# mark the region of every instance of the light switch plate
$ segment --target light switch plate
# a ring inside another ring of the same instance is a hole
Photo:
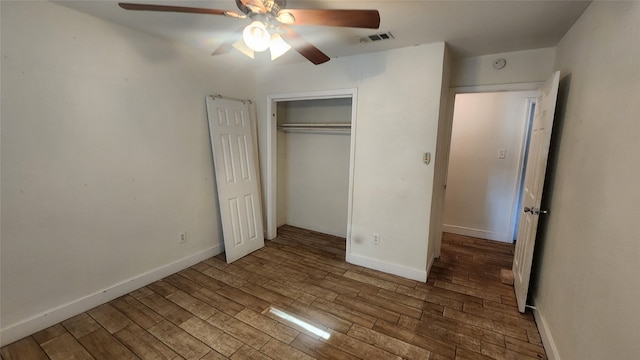
[[[423,160],[426,165],[430,164],[431,156],[430,152],[425,152],[423,156]]]

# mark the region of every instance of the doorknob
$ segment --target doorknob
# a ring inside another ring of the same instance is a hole
[[[524,214],[528,212],[534,215],[546,214],[549,212],[546,210],[541,210],[537,208],[533,207],[534,208],[524,207],[523,210]]]
[[[546,214],[549,212],[546,210],[542,210],[534,208],[531,212],[533,213],[531,214],[538,215],[542,214]]]

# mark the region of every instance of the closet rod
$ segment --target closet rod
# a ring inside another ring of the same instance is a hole
[[[303,124],[279,124],[278,127],[283,129],[290,128],[333,128],[331,129],[339,128],[350,129],[352,124],[348,123],[333,123],[331,124],[327,123],[321,124],[323,123],[307,123]]]
[[[279,129],[286,132],[309,132],[332,133],[350,133],[351,129],[351,124],[347,123],[343,124],[282,124],[278,125]]]

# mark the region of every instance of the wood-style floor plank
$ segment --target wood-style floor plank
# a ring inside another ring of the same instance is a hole
[[[127,317],[116,309],[111,305],[107,303],[90,310],[86,312],[104,328],[111,334],[123,329],[128,326],[132,323]]]
[[[187,320],[193,316],[190,312],[170,301],[168,299],[157,294],[153,294],[141,299],[139,301],[166,319],[177,325],[178,325]]]
[[[547,359],[532,313],[518,313],[513,287],[500,283],[500,269],[511,268],[514,245],[444,233],[441,257],[435,261],[427,282],[420,282],[345,263],[345,239],[290,226],[278,228],[278,238],[266,242],[265,247],[231,264],[226,264],[223,253],[1,348],[2,360],[29,359],[168,359],[232,360],[393,359],[463,360]]]
[[[455,353],[455,346],[449,344],[443,341],[428,337],[404,327],[382,320],[378,320],[373,330],[377,331],[386,335],[423,348],[435,353],[442,355],[449,358],[453,358]]]
[[[163,320],[161,316],[141,303],[136,299],[131,296],[127,295],[109,302],[113,306],[134,322],[143,328],[147,329]]]
[[[60,323],[35,333],[32,336],[37,343],[41,344],[58,336],[63,334],[68,331],[63,327],[61,323]]]
[[[445,343],[469,349],[473,351],[480,352],[481,350],[481,341],[471,336],[463,334],[462,333],[444,328],[430,322],[419,321],[410,317],[402,316],[398,324],[402,327],[413,330],[415,332],[430,338],[439,339]]]
[[[114,335],[118,340],[135,354],[142,359],[165,360],[174,359],[179,355],[151,334],[135,324],[132,324],[127,327],[115,333]]]
[[[314,358],[301,351],[290,346],[277,340],[272,338],[261,348],[261,352],[273,358],[278,359],[305,360],[313,360]]]
[[[34,337],[29,336],[13,343],[0,349],[0,356],[6,360],[44,360],[48,359],[47,355],[33,338]]]
[[[240,340],[246,344],[256,349],[259,349],[269,341],[270,336],[239,320],[221,312],[214,315],[207,320],[209,323],[227,333]]]
[[[79,338],[78,341],[97,359],[113,359],[134,360],[138,359],[135,355],[108,332],[103,327]]]
[[[312,305],[308,305],[297,302],[294,302],[284,310],[294,315],[301,318],[313,319],[313,322],[317,323],[325,327],[330,328],[343,333],[347,333],[353,324],[353,323],[342,318],[320,310]]]
[[[327,343],[352,355],[365,359],[396,360],[401,360],[401,357],[367,343],[358,339],[338,332],[332,331],[330,334],[330,338],[326,340]]]
[[[431,352],[421,347],[413,345],[409,343],[373,330],[356,325],[355,324],[347,334],[348,335],[355,338],[399,356],[400,356],[404,359],[416,359],[414,360],[427,359],[430,357]]]
[[[217,352],[226,356],[230,356],[243,346],[243,342],[237,339],[205,321],[196,317],[193,317],[180,325],[181,328]]]
[[[230,357],[230,359],[235,360],[274,360],[274,359],[264,354],[259,351],[254,349],[247,345],[245,345]]]
[[[62,322],[62,324],[75,338],[79,338],[89,333],[101,328],[101,326],[92,318],[86,313],[82,313],[67,320]]]
[[[166,298],[177,305],[186,310],[190,313],[204,320],[208,319],[211,316],[218,312],[217,309],[198,299],[180,290],[179,290],[167,296]]]
[[[321,339],[314,338],[305,334],[300,334],[293,342],[291,346],[307,354],[316,359],[323,360],[329,360],[333,359],[338,360],[358,360],[359,358],[353,355],[347,353],[327,343]]]
[[[150,333],[184,358],[187,359],[198,359],[210,352],[211,348],[206,345],[182,329],[181,329],[168,320],[164,320],[148,329],[149,333]]]
[[[95,359],[70,333],[66,332],[61,335],[41,344],[40,345],[50,359],[55,360],[66,360],[70,359],[79,360],[84,360]]]

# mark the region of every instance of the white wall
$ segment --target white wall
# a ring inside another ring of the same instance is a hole
[[[558,359],[636,359],[640,353],[640,313],[637,309],[640,292],[640,176],[640,46],[640,2],[593,2],[557,46],[555,67],[561,71],[560,124],[557,130],[557,161],[550,170],[553,176],[551,186],[544,191],[551,195],[550,214],[538,257],[537,285],[533,294],[541,331],[548,335],[547,345]]]
[[[196,54],[167,42],[79,13],[51,2],[2,2],[2,76],[1,279],[1,310],[2,344],[7,343],[145,284],[222,250],[204,97],[214,93],[245,98],[253,96],[254,79],[245,69],[229,67],[205,54]],[[178,245],[178,233],[186,230],[188,243]]]
[[[278,139],[279,150],[277,162],[279,169],[277,176],[279,186],[284,183],[277,194],[279,222],[346,238],[347,229],[350,150],[351,142],[349,133],[305,132],[290,132],[278,131]],[[278,103],[278,123],[351,123],[351,99],[324,99]]]
[[[287,133],[279,135],[279,142],[282,137],[286,137],[286,168],[287,186],[284,196],[287,201],[285,207],[287,224],[307,229],[338,236],[346,237],[347,223],[350,147],[350,136],[345,134]]]
[[[306,124],[343,124],[351,122],[352,98],[328,98],[326,99],[321,99],[299,100],[278,102],[278,124],[286,123],[293,124],[297,124],[301,123]]]
[[[352,219],[348,261],[413,278],[426,278],[426,260],[432,189],[434,175],[433,166],[422,163],[422,153],[429,151],[435,154],[443,68],[444,44],[438,43],[364,55],[334,59],[327,63],[319,66],[306,63],[270,68],[257,74],[257,107],[262,168],[266,167],[267,124],[266,101],[268,95],[274,94],[352,88],[358,88],[356,108],[357,118],[356,131],[351,133],[356,142]],[[372,245],[373,233],[380,233],[381,245]]]
[[[523,153],[523,149],[528,113],[528,99],[535,99],[536,91],[527,92],[498,92],[463,94],[456,94],[453,122],[444,215],[444,231],[465,235],[512,243],[515,220],[515,204],[519,190],[519,184]],[[504,160],[498,157],[499,149],[504,149],[506,153]]]
[[[471,57],[458,59],[453,62],[451,78],[451,87],[521,83],[534,82],[541,82],[547,79],[553,71],[554,48],[543,48],[541,49],[536,49]],[[493,67],[494,60],[504,58],[507,63],[503,69],[498,70]]]

